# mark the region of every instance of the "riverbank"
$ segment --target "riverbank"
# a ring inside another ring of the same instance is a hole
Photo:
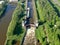
[[[22,21],[25,14],[24,15],[25,9],[24,5],[21,5],[21,2],[18,2],[16,9],[15,8],[14,12],[12,16],[12,19],[8,27],[7,33],[6,36],[7,36],[6,40],[5,45],[15,45],[16,43],[16,45],[21,43],[25,30],[24,29],[22,26]]]
[[[51,2],[56,6],[60,13],[60,0],[52,0]]]
[[[6,37],[7,29],[12,17],[12,13],[13,13],[16,6],[8,4],[5,11],[3,15],[4,15],[0,20],[0,45],[4,45],[4,43],[6,39]]]
[[[60,28],[59,29],[60,25],[60,19],[59,15],[60,17],[59,10],[54,4],[53,4],[51,0],[36,0],[36,7],[39,18],[38,21],[39,19],[39,25],[37,29],[36,30],[36,37],[39,43],[41,43],[41,45],[60,45],[60,42],[59,44],[60,41],[60,37],[59,39],[60,35],[60,30],[59,32]]]

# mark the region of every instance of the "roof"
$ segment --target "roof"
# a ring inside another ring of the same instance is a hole
[[[4,1],[0,1],[0,4],[4,3]]]
[[[17,2],[19,0],[8,0],[11,2]]]

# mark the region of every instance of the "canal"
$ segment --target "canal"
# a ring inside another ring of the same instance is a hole
[[[11,20],[12,16],[13,13],[15,8],[16,8],[16,5],[10,4],[8,4],[6,9],[4,13],[2,18],[0,18],[0,45],[4,45],[6,38],[7,29]]]

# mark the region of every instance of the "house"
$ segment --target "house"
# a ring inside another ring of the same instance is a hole
[[[18,0],[9,0],[9,2],[18,2]]]
[[[4,3],[4,1],[0,1],[0,4]]]

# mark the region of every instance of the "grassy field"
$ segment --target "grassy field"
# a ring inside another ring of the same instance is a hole
[[[59,41],[60,43],[60,30],[59,32],[60,28],[59,29],[60,25],[59,27],[60,22],[59,11],[57,7],[55,6],[54,5],[50,0],[49,1],[47,0],[36,0],[36,7],[39,18],[38,17],[39,21],[39,26],[36,30],[36,36],[37,40],[39,40],[42,45],[60,45]]]
[[[60,0],[58,0],[59,1],[60,3]]]

